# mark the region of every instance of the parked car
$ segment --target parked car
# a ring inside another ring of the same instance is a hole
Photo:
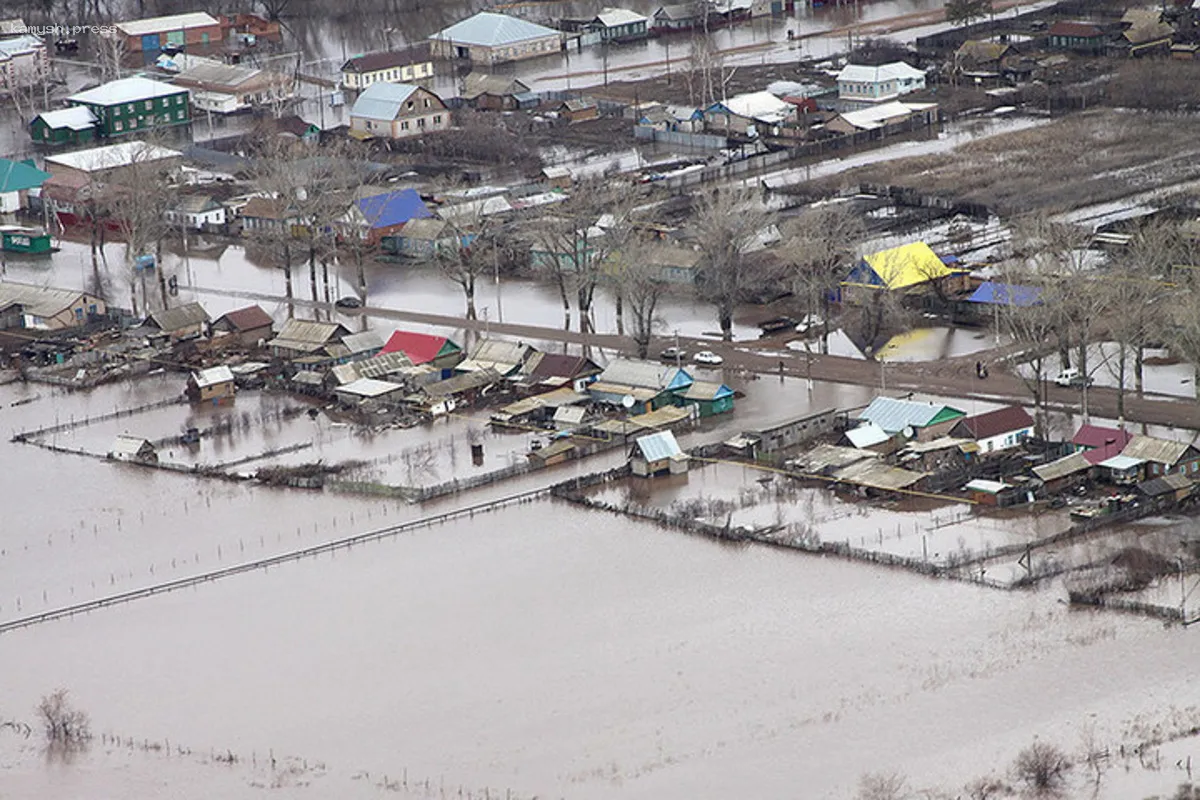
[[[347,309],[356,309],[362,307],[362,302],[357,297],[347,296],[337,300],[335,304],[338,308]]]
[[[673,361],[687,358],[687,352],[681,348],[671,346],[662,351],[660,355],[660,359]]]
[[[711,351],[704,350],[696,353],[693,359],[695,363],[709,365],[719,365],[723,363],[723,358]]]
[[[1069,368],[1061,371],[1054,379],[1055,384],[1061,387],[1077,388],[1081,388],[1085,386],[1091,386],[1094,381],[1091,377],[1084,375],[1078,368]]]

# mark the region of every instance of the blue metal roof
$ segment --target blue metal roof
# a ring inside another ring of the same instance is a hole
[[[1026,307],[1036,305],[1041,302],[1041,291],[1039,287],[993,282],[982,283],[975,292],[968,298],[968,302]]]
[[[493,47],[517,44],[521,42],[561,34],[557,30],[514,17],[491,12],[480,12],[445,29],[429,38],[461,44]]]
[[[859,416],[859,420],[872,422],[884,431],[890,434],[902,432],[907,427],[920,428],[928,426],[944,411],[950,407],[929,403],[883,397],[876,397]]]
[[[5,193],[30,189],[38,186],[51,177],[50,173],[38,169],[27,161],[16,161],[0,158],[0,193]]]
[[[371,228],[384,228],[403,224],[412,219],[421,218],[429,218],[433,216],[422,200],[420,196],[414,189],[407,188],[399,191],[365,197],[358,201],[358,208],[369,224]]]
[[[653,462],[668,458],[683,453],[671,431],[662,431],[657,433],[643,436],[635,440],[636,447],[646,461]]]
[[[390,122],[398,116],[405,102],[419,87],[410,84],[378,82],[371,85],[359,95],[351,110],[351,116]]]

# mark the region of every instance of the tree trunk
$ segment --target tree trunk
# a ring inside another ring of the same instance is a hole
[[[617,331],[617,335],[624,335],[623,306],[623,293],[619,289],[616,293],[615,304]],[[645,355],[643,351],[639,357],[644,359]]]
[[[364,306],[366,305],[367,291],[367,284],[365,274],[365,265],[362,250],[360,246],[356,246],[355,251],[356,273],[358,284],[358,288],[360,297],[363,301]]]
[[[137,282],[136,277],[131,276],[130,280],[131,302],[131,313],[135,319],[139,317],[137,296],[136,292],[137,286]]]
[[[1139,342],[1136,347],[1134,368],[1135,372],[1135,385],[1137,394],[1139,397],[1143,396],[1144,390],[1144,347],[1143,343]]]
[[[315,303],[319,302],[317,275],[316,268],[316,252],[315,245],[310,244],[308,256],[308,260],[310,277],[310,284],[311,300]],[[314,308],[314,318],[320,320],[320,312],[319,308]]]
[[[1120,350],[1118,361],[1117,412],[1119,420],[1123,421],[1125,417],[1126,372],[1127,370],[1127,358],[1128,348],[1124,342],[1119,342]]]
[[[328,262],[328,258],[322,258],[321,261],[325,303],[332,303],[332,296],[329,278]]]
[[[1064,370],[1069,369],[1071,365],[1069,337],[1059,333],[1058,339],[1060,362],[1059,369]]]
[[[723,341],[728,342],[733,342],[733,337],[732,329],[733,325],[733,304],[723,300],[718,309],[719,322]]]
[[[466,317],[469,321],[478,319],[475,298],[476,289],[474,276],[470,275],[462,283],[466,301]]]

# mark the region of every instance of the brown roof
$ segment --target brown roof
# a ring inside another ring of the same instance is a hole
[[[1103,32],[1097,26],[1082,22],[1064,21],[1058,21],[1048,30],[1048,35],[1053,36],[1062,36],[1076,38],[1097,38],[1103,36]]]
[[[570,379],[598,374],[602,371],[594,362],[582,356],[548,353],[540,353],[536,364],[529,372],[530,377],[536,379],[566,378]]]
[[[287,210],[284,203],[278,199],[259,196],[250,199],[241,210],[242,217],[282,220],[287,218]]]
[[[349,59],[342,67],[342,72],[366,73],[430,61],[429,43],[421,43],[400,50],[366,54]]]
[[[1035,422],[1023,408],[1011,406],[962,419],[956,427],[965,427],[976,440],[989,438],[1006,433],[1032,427]]]
[[[215,324],[219,325],[223,322],[227,323],[234,331],[246,331],[264,327],[271,327],[273,323],[273,318],[257,305],[247,307],[226,313],[219,318]]]

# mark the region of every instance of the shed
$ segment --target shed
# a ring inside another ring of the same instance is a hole
[[[360,378],[334,390],[335,394],[341,402],[353,405],[365,402],[382,402],[398,398],[405,388],[400,384],[369,378]]]
[[[548,467],[576,457],[577,453],[577,446],[568,439],[559,439],[546,446],[530,451],[526,456],[535,467]]]
[[[867,422],[845,432],[845,438],[852,447],[887,454],[897,449],[898,443],[894,440],[893,435],[888,433],[876,424],[872,422]]]
[[[193,302],[173,308],[156,311],[151,313],[144,323],[146,327],[158,330],[167,335],[172,339],[180,339],[196,337],[202,334],[205,325],[211,320],[206,310],[198,303]]]
[[[1087,480],[1093,467],[1083,454],[1077,452],[1051,462],[1032,468],[1034,475],[1043,482],[1046,492],[1051,494],[1059,492]]]
[[[1146,460],[1125,455],[1116,455],[1099,462],[1096,465],[1102,474],[1109,482],[1120,485],[1134,485],[1143,479],[1146,465]]]
[[[368,330],[357,333],[348,334],[342,338],[342,344],[347,350],[347,360],[354,361],[369,358],[381,352],[384,345],[382,337],[375,331]]]
[[[148,464],[157,463],[158,459],[155,447],[148,439],[122,434],[117,436],[112,449],[108,455],[110,459]]]
[[[560,116],[573,123],[599,118],[599,106],[592,100],[579,98],[567,100],[560,104],[556,110]]]
[[[972,501],[982,505],[1000,506],[1009,504],[1002,501],[1017,487],[999,481],[980,479],[975,479],[968,482],[964,488]]]
[[[1177,501],[1182,501],[1191,495],[1194,484],[1187,476],[1176,473],[1147,480],[1137,485],[1139,492],[1151,498]]]
[[[580,427],[583,423],[585,419],[587,411],[585,407],[578,405],[571,406],[561,406],[555,409],[552,419],[555,428],[561,430],[566,430]]]
[[[235,394],[235,376],[228,366],[221,365],[191,373],[186,388],[186,395],[194,402],[211,402],[218,404],[228,400],[232,400]]]
[[[833,431],[836,417],[836,411],[830,408],[807,413],[768,424],[758,429],[746,431],[739,436],[725,442],[726,446],[751,458],[789,448]]]
[[[560,189],[569,189],[572,185],[572,176],[570,170],[565,167],[559,166],[549,166],[542,169],[542,177],[544,182],[553,188]]]
[[[630,466],[634,475],[649,477],[666,472],[672,474],[678,474],[687,471],[687,456],[683,452],[671,431],[667,430],[639,437],[635,440],[629,454]]]
[[[260,346],[270,339],[273,333],[273,318],[257,304],[225,313],[212,323],[211,329],[215,339],[220,337],[229,339],[229,343],[244,347],[253,347]]]
[[[472,349],[467,359],[460,362],[455,369],[460,373],[493,370],[503,376],[510,376],[523,370],[527,362],[537,351],[531,346],[523,343],[489,339],[485,339],[478,342]]]

